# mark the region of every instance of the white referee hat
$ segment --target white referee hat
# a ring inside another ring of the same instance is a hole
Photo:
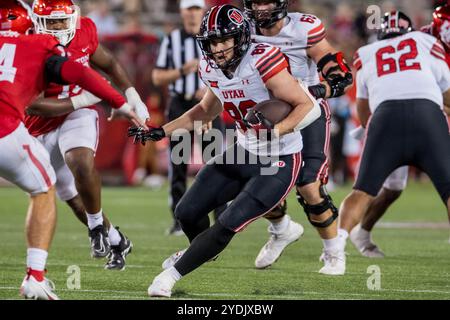
[[[205,1],[203,0],[181,0],[180,5],[180,9],[187,9],[193,7],[197,7],[204,8],[205,6]]]

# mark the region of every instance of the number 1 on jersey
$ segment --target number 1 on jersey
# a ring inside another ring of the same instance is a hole
[[[15,77],[17,72],[17,68],[13,67],[16,49],[16,44],[11,44],[5,43],[0,50],[0,81],[7,81],[14,84]]]

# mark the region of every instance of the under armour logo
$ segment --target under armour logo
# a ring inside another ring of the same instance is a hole
[[[245,85],[249,85],[250,83],[251,82],[247,79],[243,79],[245,80],[242,80],[242,84]]]

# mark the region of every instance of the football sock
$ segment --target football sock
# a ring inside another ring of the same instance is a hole
[[[173,266],[166,270],[166,273],[175,281],[179,281],[182,277],[182,275],[177,271],[175,267],[174,268]]]
[[[216,222],[213,226],[204,231],[195,238],[188,249],[174,266],[177,271],[183,276],[198,268],[199,266],[217,256],[220,252],[224,250],[235,234],[235,232],[231,231],[220,224],[220,222]]]
[[[95,214],[89,214],[87,211],[86,213],[88,221],[88,227],[91,231],[92,230],[99,225],[102,225],[103,223],[103,214],[101,209],[100,212],[99,212]]]
[[[332,251],[340,248],[341,243],[342,239],[338,236],[337,237],[330,239],[322,239],[323,243],[324,249],[328,251],[330,250]]]
[[[281,220],[277,222],[271,221],[271,232],[272,230],[274,234],[280,234],[284,232],[288,228],[290,220],[288,216],[286,215],[284,215],[281,219]]]
[[[111,225],[109,231],[108,230],[108,235],[110,242],[110,244],[114,246],[119,245],[120,241],[121,241],[121,237],[118,231],[113,227],[115,226]]]
[[[27,267],[33,269],[31,270],[40,271],[44,271],[45,269],[46,261],[48,256],[48,252],[44,250],[35,248],[30,248],[28,249],[27,250]]]

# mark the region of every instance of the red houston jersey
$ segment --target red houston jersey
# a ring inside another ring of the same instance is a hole
[[[0,138],[1,138],[13,132],[24,118],[24,112],[27,106],[46,88],[45,71],[47,59],[54,55],[65,55],[65,50],[59,44],[54,37],[47,35],[23,35],[13,32],[0,32]]]
[[[98,45],[98,39],[96,27],[94,23],[91,19],[82,16],[80,23],[80,27],[77,31],[74,38],[66,48],[67,54],[70,59],[89,67],[90,57],[96,52]],[[67,115],[50,118],[35,116],[26,116],[25,120],[25,124],[29,131],[34,136],[38,136],[52,131],[59,127],[63,123],[67,116]],[[81,93],[82,89],[76,85],[67,85],[63,86],[58,84],[51,83],[46,90],[44,96],[54,98],[63,99],[75,96]]]

